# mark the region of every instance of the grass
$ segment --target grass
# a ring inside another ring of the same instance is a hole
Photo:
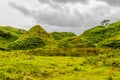
[[[25,51],[14,51],[8,52],[4,51],[0,51],[0,80],[110,80],[111,77],[114,80],[120,80],[120,67],[119,65],[120,61],[120,57],[119,59],[120,54],[117,54],[118,51],[114,51],[107,54],[100,54],[96,56],[81,57],[61,56],[38,56],[25,54]],[[115,62],[117,63],[114,63]]]

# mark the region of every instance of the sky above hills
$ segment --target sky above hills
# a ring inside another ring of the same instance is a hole
[[[41,24],[48,32],[55,31],[71,31],[79,34],[80,33],[89,28],[99,25],[102,20],[108,19],[112,21],[116,21],[120,20],[120,14],[119,16],[120,10],[120,0],[0,0],[1,5],[0,6],[0,25],[8,25],[13,26],[19,28],[28,29],[32,27],[33,25],[37,24]]]

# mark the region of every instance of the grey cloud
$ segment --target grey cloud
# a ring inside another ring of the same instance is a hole
[[[50,0],[37,0],[41,3],[50,3],[52,1]]]
[[[63,5],[67,3],[72,3],[74,6],[75,3],[79,3],[88,4],[90,0],[38,0],[40,3],[47,4],[55,9],[61,9],[63,7],[61,6],[65,6]]]
[[[56,2],[59,3],[79,3],[77,2],[84,3],[88,3],[90,1],[88,0],[39,0],[39,2],[44,3]]]
[[[82,3],[86,3],[90,0],[52,0],[56,2],[67,3],[76,3],[81,2]]]
[[[33,17],[36,22],[39,23],[43,23],[51,25],[59,26],[63,26],[64,28],[64,26],[73,27],[73,26],[77,27],[81,26],[80,23],[80,21],[81,23],[83,19],[81,13],[80,15],[79,11],[76,10],[72,11],[72,15],[70,9],[71,8],[64,6],[65,7],[60,7],[58,4],[57,10],[55,6],[57,6],[57,5],[50,7],[51,6],[46,7],[46,10],[39,10],[35,11],[33,10],[31,11],[29,10],[25,7],[21,5],[18,5],[15,3],[10,2],[10,5],[14,7],[16,9],[23,13],[25,15]],[[52,9],[52,11],[49,10]]]
[[[120,6],[120,0],[98,0],[96,1],[101,1],[106,2],[111,5],[114,6]]]
[[[97,16],[106,17],[110,15],[108,14],[112,13],[109,11],[111,11],[111,7],[109,6],[105,6],[101,5],[101,6],[96,7],[91,10],[95,13],[93,14],[96,14]]]
[[[39,13],[41,14],[39,14],[35,16],[34,15],[35,20],[39,23],[44,22],[50,25],[60,26],[64,26],[62,27],[67,26],[72,27],[76,27],[80,26],[80,23],[82,19],[83,21],[81,14],[80,16],[80,12],[79,14],[76,10],[72,13],[74,14],[70,14],[70,13],[69,9],[62,9],[64,10],[60,10],[56,11],[56,10],[52,12],[46,11],[45,12],[41,11]]]
[[[11,6],[13,6],[16,9],[23,13],[23,14],[28,16],[28,15],[31,16],[35,20],[36,23],[40,23],[41,24],[42,23],[42,24],[52,25],[52,26],[59,26],[59,27],[64,27],[64,29],[68,29],[66,27],[73,28],[73,30],[75,30],[73,27],[76,27],[76,28],[81,27],[84,30],[91,27],[92,26],[92,27],[96,25],[100,24],[101,21],[105,19],[110,19],[110,20],[113,19],[113,20],[116,20],[120,18],[119,13],[120,12],[120,9],[114,11],[115,6],[114,8],[108,5],[102,5],[102,4],[98,5],[89,9],[88,12],[85,13],[84,10],[82,11],[81,12],[83,12],[83,13],[80,13],[80,10],[79,11],[76,8],[72,9],[73,11],[71,11],[70,7],[68,7],[64,4],[57,2],[54,3],[54,2],[50,2],[50,0],[39,0],[39,1],[42,1],[42,3],[47,3],[47,4],[50,4],[46,6],[46,7],[44,6],[44,4],[42,4],[42,6],[41,5],[39,7],[42,7],[42,9],[40,9],[39,8],[37,9],[37,6],[36,9],[32,9],[32,10],[27,9],[25,6],[22,6],[22,5],[17,5],[17,3],[10,3]],[[63,1],[64,2],[63,0],[56,0],[56,1]],[[71,1],[71,2],[75,0],[69,0],[69,1]],[[118,13],[114,12],[117,11]],[[79,0],[79,1],[82,1],[82,0]],[[73,6],[74,6],[74,3],[73,3]],[[66,0],[67,2],[68,0]],[[43,8],[42,6],[44,6]],[[111,11],[113,11],[113,13]],[[118,17],[116,18],[116,16]],[[77,1],[77,0],[76,0]],[[84,0],[83,0],[84,1]],[[102,1],[102,0],[101,0]],[[104,0],[105,1],[105,0]],[[86,5],[87,6],[87,5]],[[45,7],[45,8],[44,7]],[[63,28],[62,29],[63,29]]]
[[[79,11],[75,10],[73,13],[73,15],[70,14],[69,6],[68,8],[67,6],[66,8],[65,3],[72,3],[74,7],[74,3],[81,3],[86,4],[90,1],[88,0],[37,0],[41,3],[43,3],[47,4],[55,10],[53,13],[48,11],[49,12],[45,11],[47,12],[42,11],[38,13],[40,13],[42,14],[37,14],[39,15],[35,16],[35,18],[39,24],[42,20],[42,22],[46,22],[47,24],[61,26],[68,26],[70,27],[77,26],[77,27],[82,25],[80,22],[84,21],[84,18],[83,18],[81,13]]]
[[[9,2],[10,5],[14,8],[20,11],[23,11],[21,12],[25,15],[31,15],[30,11],[24,6],[22,5],[18,5],[12,2]]]

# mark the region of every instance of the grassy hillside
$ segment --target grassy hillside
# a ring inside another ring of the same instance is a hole
[[[27,31],[24,30],[15,28],[8,26],[0,26],[0,48],[4,48],[10,43],[16,40],[23,34]]]
[[[3,44],[4,48],[5,47],[10,43],[11,43],[8,47],[8,48],[13,49],[17,49],[16,46],[18,46],[20,50],[22,48],[26,49],[40,48],[40,47],[45,48],[57,48],[57,45],[60,48],[88,48],[93,47],[91,48],[100,47],[104,47],[119,48],[120,46],[120,21],[119,21],[117,22],[112,23],[107,26],[97,26],[91,29],[85,31],[82,35],[78,36],[71,32],[54,32],[50,33],[50,34],[45,31],[40,25],[33,26],[29,31],[26,31],[10,27],[1,27],[0,30],[1,45]],[[31,45],[31,47],[30,48],[26,47],[28,46]],[[21,35],[23,36],[20,36]],[[16,42],[13,42],[14,41]]]
[[[50,33],[55,40],[58,41],[59,41],[66,38],[78,36],[74,33],[72,32],[53,32],[51,33]]]
[[[58,45],[60,46],[58,47],[65,48],[84,48],[93,47],[95,46],[87,42],[88,41],[81,37],[77,38],[79,37],[69,37],[71,38],[66,38],[60,41]]]
[[[84,37],[80,36],[76,37],[72,37],[66,38],[60,41],[59,43],[59,47],[66,48],[92,48],[90,47],[94,48],[95,46],[95,44],[94,44]]]
[[[112,40],[114,43],[115,40],[119,40],[120,32],[120,22],[118,21],[119,22],[115,22],[109,25],[104,27],[105,26],[98,26],[94,28],[84,32],[81,36],[82,36],[89,41],[99,47],[100,45],[102,48],[102,45],[106,44],[104,45],[112,43]],[[112,47],[116,46],[116,44],[112,45],[114,46],[110,46]]]
[[[87,47],[85,48],[90,47],[107,47],[105,48],[109,47],[114,48],[119,48],[120,46],[120,21],[116,22],[115,22],[111,24],[110,24],[107,26],[97,26],[91,29],[87,30],[81,35],[80,36],[75,38],[71,38],[64,40],[61,42],[62,46],[71,47],[76,47],[80,48]]]
[[[17,50],[23,49],[21,50],[25,49],[29,49],[42,48],[40,47],[45,48],[52,48],[56,47],[56,43],[52,37],[51,36],[51,35],[46,32],[41,26],[37,25],[35,26],[34,26],[28,31],[26,33],[19,37],[19,39],[12,43],[8,45],[9,50],[10,49],[16,50],[19,49]]]
[[[108,35],[110,36],[98,44],[102,47],[105,47],[118,48],[120,47],[120,41],[119,43],[120,39],[120,22],[115,22],[111,24],[110,24],[108,28],[108,33],[106,34],[110,34]]]

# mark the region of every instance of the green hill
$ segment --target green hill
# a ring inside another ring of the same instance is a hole
[[[59,47],[64,48],[85,48],[94,47],[96,45],[92,44],[84,38],[80,37],[71,37],[69,38],[64,39],[59,42]]]
[[[98,26],[89,30],[85,31],[81,36],[83,37],[92,43],[96,44],[109,39],[115,37],[117,35],[119,35],[120,31],[120,22],[117,22],[113,23],[107,26]]]
[[[118,22],[116,22],[109,25],[107,29],[109,30],[105,33],[108,34],[109,34],[109,36],[97,45],[101,46],[99,47],[107,47],[116,48],[120,48],[120,21]]]
[[[112,23],[107,26],[97,26],[91,29],[87,30],[81,35],[78,37],[72,39],[72,38],[64,40],[60,42],[60,45],[66,47],[64,46],[71,47],[84,48],[84,47],[88,48],[89,47],[104,47],[119,48],[120,46],[120,21]]]
[[[19,49],[29,49],[42,48],[40,47],[45,48],[52,48],[56,47],[56,44],[54,40],[51,36],[51,35],[46,32],[40,25],[35,25],[37,26],[34,26],[28,31],[26,33],[19,37],[19,39],[12,43],[8,45],[8,48],[15,50],[17,49],[21,50]]]
[[[30,49],[41,48],[48,49],[60,47],[63,48],[87,48],[92,47],[96,48],[104,47],[119,48],[120,46],[120,21],[112,23],[107,26],[97,26],[91,29],[87,30],[82,34],[79,36],[71,32],[56,32],[48,33],[39,25],[33,26],[30,30],[26,31],[24,30],[18,29],[11,27],[8,26],[4,27],[1,26],[0,29],[0,48],[5,48],[8,44],[8,48],[11,49]]]
[[[61,40],[69,37],[73,37],[77,36],[75,33],[71,32],[54,32],[50,33],[56,41],[60,41]]]
[[[104,46],[113,48],[116,47],[114,48],[120,47],[120,46],[117,45],[120,45],[119,41],[120,39],[120,21],[119,21],[117,22],[112,23],[107,26],[98,26],[88,30],[83,33],[80,37],[82,37],[88,41],[92,44],[96,45],[96,47],[106,47]]]
[[[16,40],[23,34],[27,31],[24,30],[15,28],[8,26],[0,26],[0,47],[1,49],[4,48],[10,43]]]

